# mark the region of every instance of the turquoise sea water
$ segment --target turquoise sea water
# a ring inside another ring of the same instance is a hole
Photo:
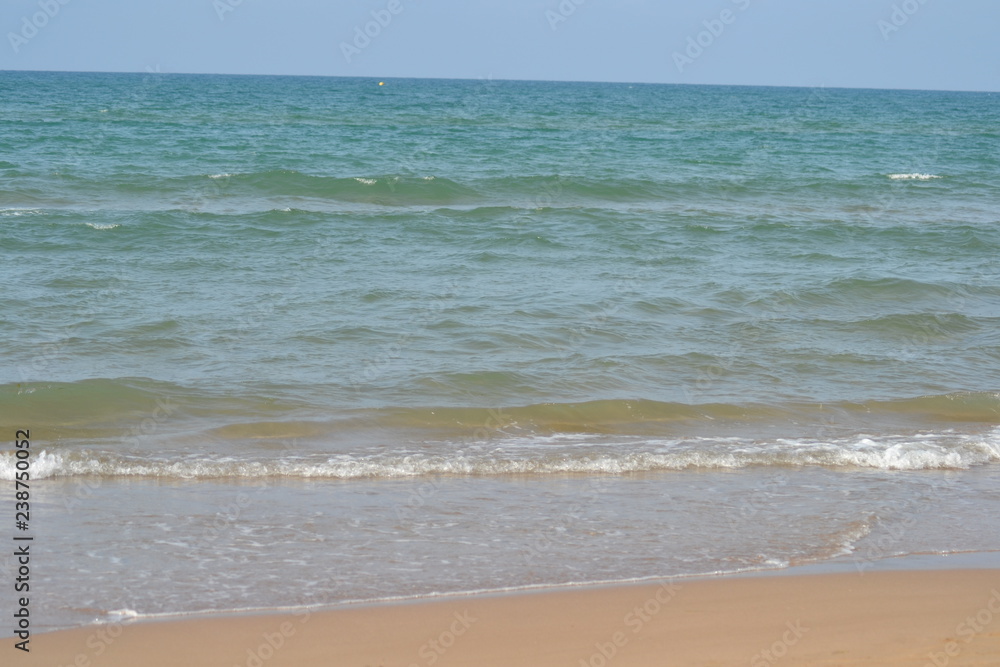
[[[523,82],[364,79],[0,72],[0,428],[31,430],[42,624],[55,628],[115,616],[337,603],[346,600],[777,567],[842,558],[864,565],[892,555],[1000,549],[1000,96],[978,93]],[[0,452],[0,478],[13,479],[14,457]]]

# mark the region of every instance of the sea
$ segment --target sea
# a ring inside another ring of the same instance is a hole
[[[29,536],[32,630],[207,613],[328,607],[348,603],[725,573],[766,572],[834,562],[862,574],[896,558],[950,554],[1000,556],[1000,93],[474,80],[30,72],[0,72],[0,378],[1,579],[6,590],[19,573],[12,538]],[[30,520],[18,528],[14,514],[19,444],[27,438]],[[15,596],[3,595],[0,616],[11,619]]]

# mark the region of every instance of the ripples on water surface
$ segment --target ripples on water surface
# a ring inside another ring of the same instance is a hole
[[[394,596],[762,568],[843,558],[860,564],[898,554],[999,550],[1000,381],[1000,187],[1000,110],[996,94],[551,83],[343,79],[0,72],[0,276],[0,423],[33,431],[39,561],[47,564],[40,598],[47,627],[79,624],[126,609],[146,614],[323,603]],[[13,477],[12,455],[0,452],[0,476]]]

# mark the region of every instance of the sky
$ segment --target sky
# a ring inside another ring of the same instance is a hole
[[[318,75],[331,76],[509,79],[1000,91],[1000,1],[992,0],[466,0],[11,0],[0,3],[0,70],[36,70]]]

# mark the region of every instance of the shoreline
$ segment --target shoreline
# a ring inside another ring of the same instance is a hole
[[[1000,664],[1000,568],[980,569],[903,569],[826,573],[745,574],[661,580],[657,582],[557,588],[376,603],[280,613],[251,613],[94,625],[33,635],[30,652],[17,656],[26,665],[175,665],[356,665],[361,666],[492,665],[658,665],[791,665],[930,665]]]
[[[107,613],[105,618],[97,619],[85,624],[36,630],[37,634],[60,632],[83,628],[115,624],[128,625],[219,618],[234,618],[265,615],[284,615],[302,613],[318,613],[350,609],[427,603],[431,602],[539,593],[651,585],[667,582],[685,583],[694,581],[737,578],[775,577],[896,571],[977,570],[987,569],[1000,570],[1000,551],[977,551],[971,552],[912,554],[885,556],[875,560],[855,558],[845,555],[822,561],[754,569],[578,582],[516,586],[501,588],[391,596],[362,599],[348,599],[331,603],[303,605],[253,606],[225,609],[213,609],[173,612],[140,613],[128,608]]]
[[[461,599],[592,589],[653,585],[666,581],[682,582],[721,579],[837,574],[895,571],[978,570],[983,569],[1000,570],[1000,551],[972,551],[945,554],[935,553],[886,556],[876,559],[858,559],[845,555],[827,560],[766,568],[621,579],[529,585],[502,588],[378,597],[366,599],[350,599],[324,604],[247,607],[228,609],[213,609],[182,612],[140,613],[130,609],[119,610],[118,618],[103,620],[96,619],[88,624],[48,629],[39,632],[50,633],[114,623],[130,624],[265,615],[277,615],[299,613],[318,613],[348,609],[403,604],[414,604]]]

